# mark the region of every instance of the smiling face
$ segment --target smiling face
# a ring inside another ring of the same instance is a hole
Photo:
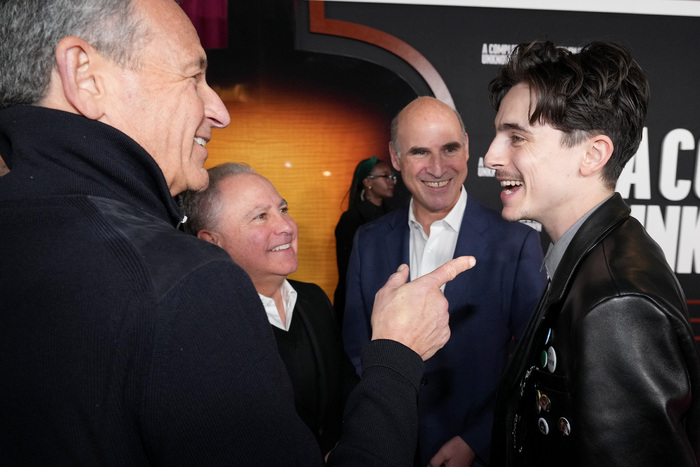
[[[219,184],[222,209],[217,219],[216,232],[216,243],[227,251],[234,261],[248,273],[259,293],[271,297],[271,290],[277,290],[286,276],[296,271],[297,267],[298,231],[297,224],[289,214],[286,202],[267,179],[257,174],[244,173],[226,177]]]
[[[390,151],[394,167],[401,172],[403,182],[412,194],[414,202],[414,215],[427,232],[431,223],[445,217],[456,203],[467,175],[468,148],[466,136],[453,110],[443,103],[434,98],[419,98],[404,108],[399,116],[396,137],[399,153],[390,143]]]
[[[136,14],[145,24],[148,32],[137,58],[139,66],[134,69],[120,67],[116,64],[111,64],[112,72],[106,76],[106,86],[110,88],[108,110],[100,120],[121,130],[141,145],[155,160],[163,172],[171,193],[175,195],[187,189],[200,190],[208,186],[208,174],[203,167],[208,155],[205,145],[211,138],[211,128],[224,128],[230,121],[228,112],[220,98],[205,81],[206,57],[194,27],[180,7],[173,0],[135,0]]]
[[[485,162],[488,167],[496,170],[496,176],[503,188],[501,195],[503,206],[502,216],[509,221],[528,219],[541,222],[554,242],[577,220],[580,213],[581,196],[585,192],[579,172],[585,150],[579,145],[570,148],[562,145],[563,132],[553,128],[548,124],[530,124],[529,118],[535,98],[526,84],[520,83],[512,88],[502,100],[495,121],[496,135],[485,157]]]

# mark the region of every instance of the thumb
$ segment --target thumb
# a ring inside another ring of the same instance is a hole
[[[407,282],[409,275],[409,267],[405,264],[401,264],[395,273],[391,275],[385,284],[383,288],[392,290],[397,288],[403,285]]]

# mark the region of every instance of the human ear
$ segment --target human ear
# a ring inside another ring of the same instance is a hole
[[[202,229],[197,233],[197,237],[208,242],[218,246],[222,246],[220,242],[220,236],[216,232],[204,229]]]
[[[61,40],[56,48],[56,60],[63,91],[66,101],[74,107],[77,112],[90,119],[99,120],[103,115],[104,86],[101,67],[102,63],[105,59],[91,46],[79,37],[70,36]]]
[[[394,169],[400,172],[401,171],[400,164],[400,159],[399,155],[395,152],[392,142],[389,142],[389,150],[393,168],[394,166]]]
[[[464,142],[465,140],[465,144],[464,151],[465,149],[466,159],[468,162],[469,158],[469,137],[467,133],[465,131],[465,137]]]
[[[587,176],[602,172],[607,163],[612,155],[614,149],[614,145],[609,137],[605,135],[596,135],[588,140],[585,153],[582,161],[580,170],[583,176]]]

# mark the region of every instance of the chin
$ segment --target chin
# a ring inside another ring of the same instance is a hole
[[[503,219],[504,219],[511,222],[516,222],[525,219],[520,213],[512,209],[510,209],[506,207],[505,206],[502,210],[502,215]]]
[[[188,185],[187,189],[193,191],[197,191],[197,192],[205,190],[209,184],[209,178],[208,173],[205,169],[201,169],[202,173],[188,181]]]

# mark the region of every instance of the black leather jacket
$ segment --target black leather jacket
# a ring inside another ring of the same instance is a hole
[[[697,466],[700,449],[700,366],[687,311],[685,297],[659,246],[649,236],[617,193],[608,200],[585,221],[567,249],[553,277],[549,291],[545,293],[505,374],[498,395],[492,444],[491,465],[544,466]]]

